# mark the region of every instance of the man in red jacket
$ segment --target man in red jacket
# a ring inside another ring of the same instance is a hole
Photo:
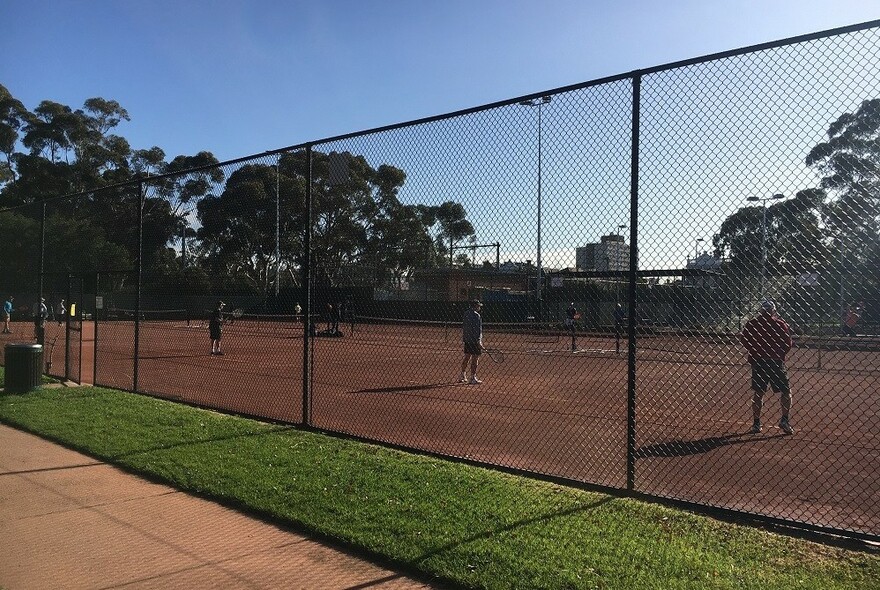
[[[762,304],[759,315],[747,322],[740,336],[740,341],[748,353],[748,359],[752,369],[751,387],[753,391],[753,420],[752,433],[759,433],[762,429],[760,420],[764,394],[769,384],[774,391],[781,394],[782,415],[779,426],[786,434],[794,434],[789,421],[791,405],[791,392],[785,365],[785,358],[792,346],[790,329],[786,322],[777,316],[774,301],[768,300]]]

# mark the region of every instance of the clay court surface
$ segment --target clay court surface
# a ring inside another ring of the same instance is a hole
[[[461,364],[460,333],[443,327],[376,325],[343,326],[343,338],[313,338],[310,421],[314,427],[451,456],[617,488],[626,488],[627,366],[626,341],[617,355],[613,338],[579,336],[575,353],[567,335],[487,332],[483,344],[505,350],[505,361],[497,365],[484,356],[480,365],[481,385],[457,384]],[[764,430],[759,436],[746,433],[751,425],[750,371],[737,344],[703,339],[641,338],[637,374],[635,490],[655,495],[873,535],[880,535],[880,394],[877,387],[880,353],[867,350],[794,349],[788,361],[793,394],[793,437],[776,428],[780,411],[778,394],[765,395]],[[224,356],[211,356],[207,328],[175,322],[148,322],[141,325],[137,390],[163,397],[270,419],[301,422],[303,401],[302,328],[288,323],[275,325],[242,321],[223,328]],[[97,324],[95,384],[134,390],[134,323],[114,320]],[[86,322],[84,332],[87,342],[92,329]]]

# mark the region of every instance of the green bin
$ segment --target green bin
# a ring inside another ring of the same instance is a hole
[[[42,375],[43,346],[38,344],[22,343],[10,343],[5,345],[5,391],[18,393],[25,392],[41,387]]]

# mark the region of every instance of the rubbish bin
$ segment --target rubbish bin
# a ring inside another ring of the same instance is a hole
[[[38,344],[22,343],[8,343],[5,347],[5,391],[18,393],[25,392],[41,387],[42,371],[43,346]]]

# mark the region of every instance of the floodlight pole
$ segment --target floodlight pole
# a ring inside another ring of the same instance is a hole
[[[696,261],[699,256],[699,252],[698,247],[699,249],[699,244],[705,241],[704,238],[698,238],[696,239],[695,240],[695,256],[694,260],[696,263]]]
[[[538,177],[537,200],[537,255],[536,259],[537,269],[536,292],[537,314],[537,319],[541,321],[542,293],[542,253],[541,242],[542,220],[542,106],[551,102],[552,96],[546,95],[539,98],[520,101],[519,104],[523,106],[534,107],[538,107],[538,166],[537,173]]]
[[[747,197],[746,201],[755,202],[760,202],[762,207],[762,250],[761,273],[761,300],[765,299],[766,295],[766,271],[767,259],[766,230],[766,217],[767,207],[766,203],[769,201],[782,199],[786,196],[778,193],[765,198],[754,196]]]

